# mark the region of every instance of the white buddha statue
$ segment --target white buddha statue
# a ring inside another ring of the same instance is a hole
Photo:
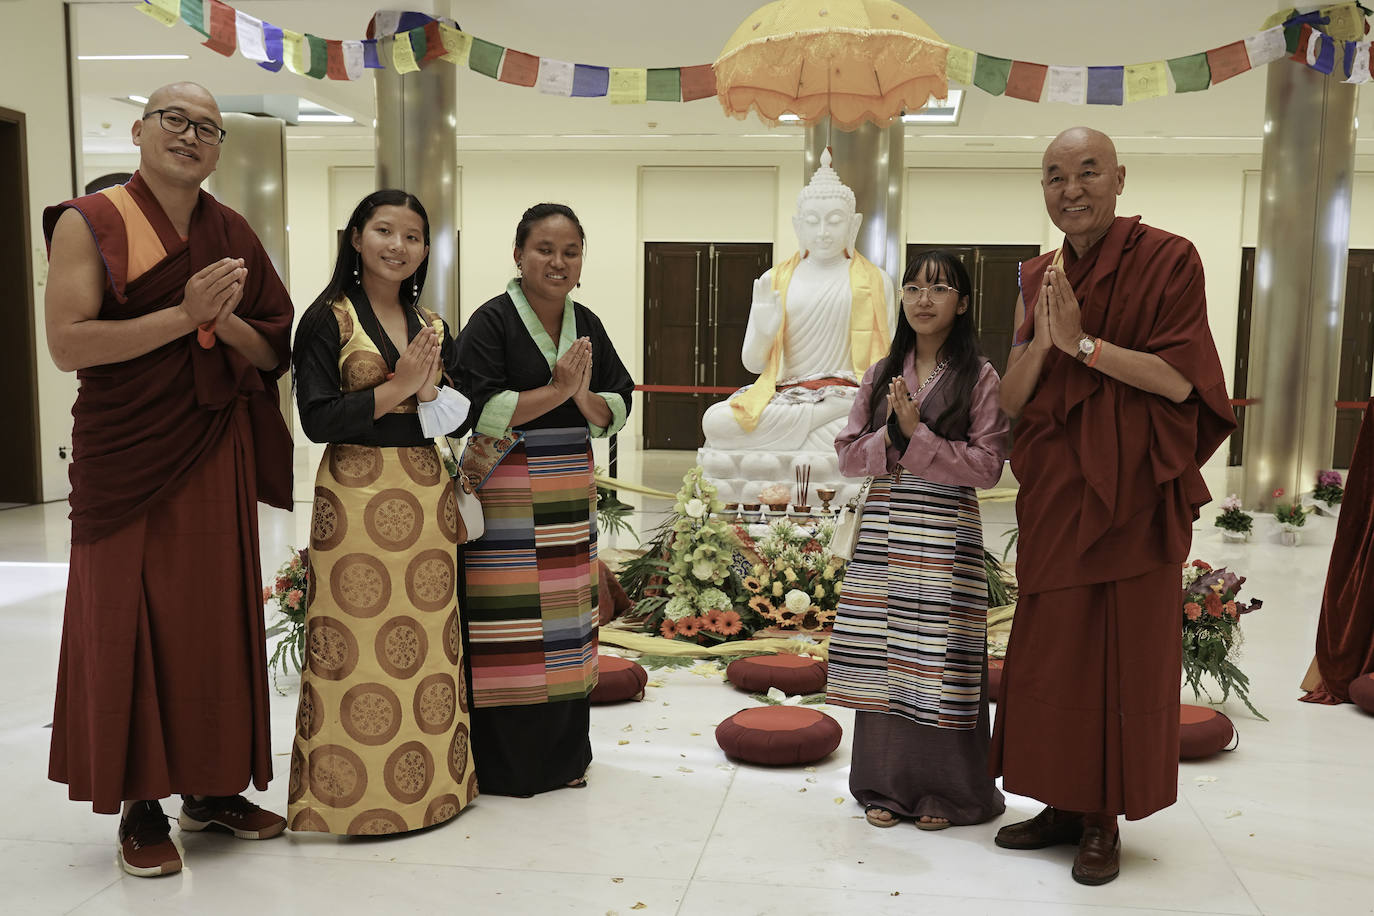
[[[801,250],[757,279],[742,354],[743,366],[759,375],[758,381],[708,409],[703,420],[705,443],[697,458],[726,501],[756,502],[759,490],[772,483],[793,484],[797,467],[809,466],[812,497],[817,486],[834,486],[843,501],[858,483],[840,478],[833,440],[845,424],[864,371],[886,354],[890,344],[889,318],[893,302],[893,284],[886,274],[853,249],[863,214],[857,213],[854,193],[838,179],[827,149],[809,184],[799,194],[793,224]]]

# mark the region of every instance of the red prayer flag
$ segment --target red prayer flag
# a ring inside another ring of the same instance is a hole
[[[1290,55],[1290,59],[1303,64],[1307,64],[1307,53],[1310,42],[1310,37],[1313,30],[1309,24],[1303,24],[1298,35],[1295,51]]]
[[[427,23],[424,27],[424,32],[426,44],[425,56],[417,61],[421,66],[443,56],[446,52],[439,26],[438,20]]]
[[[498,79],[501,81],[520,86],[532,87],[536,84],[539,67],[539,57],[507,48],[505,54],[504,61]]]
[[[210,36],[201,44],[224,56],[233,56],[237,46],[237,20],[236,11],[220,0],[209,0],[209,14],[206,22]]]
[[[680,68],[680,89],[682,102],[687,102],[699,99],[717,96],[716,79],[712,65],[706,64]]]
[[[1211,75],[1211,81],[1213,85],[1252,69],[1243,39],[1206,52]]]
[[[1045,65],[1013,60],[1005,89],[1005,95],[1033,102],[1039,102],[1049,67]]]
[[[327,78],[334,80],[349,80],[343,54],[342,40],[326,39],[327,59]]]

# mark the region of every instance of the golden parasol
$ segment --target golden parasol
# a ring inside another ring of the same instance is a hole
[[[828,114],[837,128],[852,129],[869,120],[883,128],[898,119],[904,110],[919,111],[931,97],[943,98],[947,95],[946,62],[948,47],[922,19],[892,0],[777,0],[752,13],[734,33],[714,64],[718,95],[726,113],[743,120],[754,107],[763,121],[776,125],[781,114],[793,113],[809,124]]]

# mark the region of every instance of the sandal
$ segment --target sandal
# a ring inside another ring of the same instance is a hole
[[[579,789],[586,788],[588,785],[587,780],[583,777],[579,777],[565,784],[564,788],[570,788]]]
[[[870,805],[865,807],[865,819],[872,825],[879,828],[889,828],[897,825],[898,820],[895,814],[888,809],[875,805]],[[878,811],[887,816],[884,818],[877,816]]]
[[[928,831],[934,831],[946,829],[952,826],[951,822],[945,818],[938,821],[934,819],[923,821],[918,818],[914,822],[917,829]],[[925,817],[931,817],[927,814]]]

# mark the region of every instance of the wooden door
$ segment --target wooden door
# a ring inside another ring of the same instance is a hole
[[[4,276],[8,293],[4,309],[0,309],[0,389],[6,393],[6,447],[0,451],[0,503],[41,503],[41,484],[33,295],[33,283],[31,274],[25,114],[0,107],[0,276]]]
[[[1366,402],[1370,396],[1371,374],[1371,359],[1374,355],[1374,250],[1353,250],[1349,252],[1340,356],[1337,401]],[[1361,410],[1337,409],[1332,461],[1332,468],[1349,469],[1363,414]]]

